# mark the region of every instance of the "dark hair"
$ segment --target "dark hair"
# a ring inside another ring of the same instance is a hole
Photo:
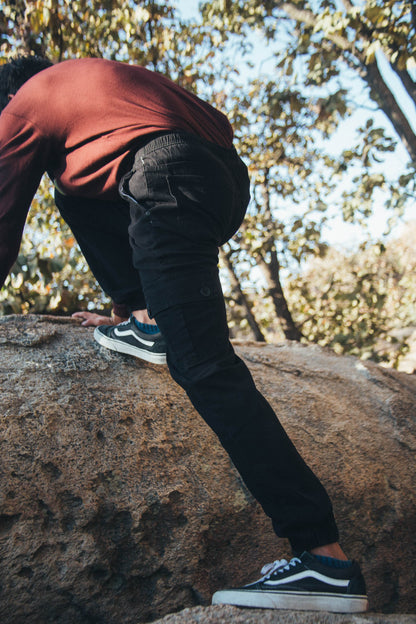
[[[0,113],[9,102],[9,94],[15,94],[22,85],[34,75],[52,65],[51,61],[43,57],[35,56],[19,56],[0,66]]]

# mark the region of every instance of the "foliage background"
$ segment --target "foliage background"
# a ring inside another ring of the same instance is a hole
[[[0,11],[1,62],[18,53],[45,54],[55,62],[89,55],[142,64],[166,75],[208,100],[228,114],[235,131],[237,148],[249,166],[252,183],[252,199],[246,221],[237,236],[221,250],[221,269],[232,335],[265,340],[295,339],[327,345],[340,353],[349,353],[399,367],[406,360],[416,326],[414,224],[407,225],[400,235],[388,236],[389,230],[415,203],[416,136],[405,111],[400,108],[380,68],[384,62],[400,81],[410,100],[415,102],[415,8],[412,2],[368,0],[356,4],[348,0],[236,1],[215,0],[201,3],[199,16],[183,19],[180,3],[80,0],[7,1]],[[45,177],[32,205],[18,259],[0,295],[0,313],[70,313],[79,309],[107,309],[111,306],[86,265],[72,235],[54,207],[49,180]],[[332,219],[341,217],[360,228],[359,242],[350,250],[333,249],[324,238]],[[360,124],[344,146],[336,143],[337,129],[361,108]],[[386,210],[390,216],[384,237],[372,237],[372,225]],[[389,165],[402,159],[399,169]]]

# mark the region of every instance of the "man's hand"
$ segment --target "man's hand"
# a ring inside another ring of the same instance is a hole
[[[90,326],[95,327],[102,325],[116,325],[128,319],[126,319],[115,315],[111,317],[106,316],[88,312],[86,311],[79,312],[75,312],[72,316],[74,318],[82,319],[81,325],[86,327]]]

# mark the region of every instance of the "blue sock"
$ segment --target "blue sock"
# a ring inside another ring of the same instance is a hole
[[[346,568],[351,567],[352,563],[352,561],[348,560],[341,560],[331,557],[318,555],[314,554],[313,557],[315,558],[321,563],[329,567],[338,568]]]
[[[159,329],[157,325],[142,323],[138,321],[134,316],[133,318],[135,323],[139,330],[143,332],[143,333],[150,334],[154,334],[159,332]]]

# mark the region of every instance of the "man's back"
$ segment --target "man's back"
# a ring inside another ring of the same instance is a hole
[[[11,103],[5,108],[0,120],[0,162],[8,157],[4,141],[14,133],[22,138],[14,141],[15,148],[29,156],[38,152],[39,142],[43,144],[41,157],[52,177],[57,179],[60,187],[64,192],[86,196],[116,197],[117,183],[123,163],[140,137],[159,131],[182,130],[229,148],[232,141],[232,131],[226,117],[207,104],[160,75],[140,67],[99,59],[80,59],[61,63],[39,73],[21,87]]]
[[[17,255],[27,212],[45,170],[64,194],[101,199],[118,200],[118,182],[131,164],[132,155],[143,137],[159,132],[181,130],[225,147],[230,147],[232,142],[232,129],[226,117],[209,105],[161,75],[139,67],[102,59],[79,59],[61,63],[40,71],[20,87],[0,115],[0,282],[2,283]]]

